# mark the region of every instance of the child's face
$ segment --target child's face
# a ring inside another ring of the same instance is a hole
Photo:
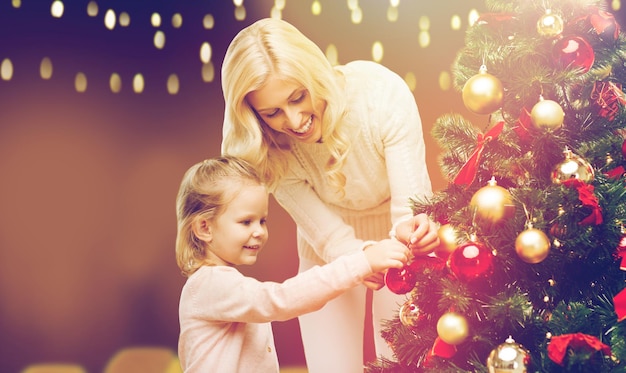
[[[264,185],[242,185],[233,200],[225,208],[222,213],[210,222],[211,240],[209,249],[223,265],[250,265],[255,263],[258,254],[267,241],[268,233],[266,222],[268,211],[268,193]]]
[[[274,130],[286,134],[297,141],[312,143],[319,141],[322,135],[321,119],[325,108],[325,103],[320,100],[313,102],[308,90],[301,85],[275,77],[268,80],[265,86],[248,94],[247,99],[249,103],[268,126]]]

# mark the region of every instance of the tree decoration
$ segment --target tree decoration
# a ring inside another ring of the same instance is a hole
[[[617,260],[620,260],[620,269],[624,271],[626,271],[626,229],[622,225],[621,229],[621,233],[622,235],[620,240],[616,249],[615,255]]]
[[[592,47],[587,40],[580,36],[571,35],[562,38],[556,42],[553,49],[555,61],[563,68],[577,68],[581,70],[581,73],[585,73],[589,71],[593,64],[595,59],[595,53]]]
[[[546,129],[553,130],[562,126],[565,114],[561,106],[555,101],[546,99],[540,94],[539,100],[533,107],[530,114],[531,120],[534,126],[541,129]]]
[[[597,197],[594,193],[594,186],[586,183],[578,179],[573,179],[562,182],[564,185],[574,188],[578,191],[579,199],[583,206],[591,210],[590,214],[578,223],[581,225],[600,225],[603,221],[602,210],[599,205],[599,201]]]
[[[613,297],[614,308],[617,316],[617,321],[620,322],[626,319],[626,289],[622,289],[618,294]]]
[[[404,326],[411,328],[417,326],[419,322],[423,319],[424,315],[423,313],[413,301],[409,299],[400,307],[399,312],[399,319]]]
[[[456,345],[450,344],[444,341],[439,337],[437,337],[434,342],[430,352],[430,355],[426,357],[425,361],[425,365],[428,365],[431,357],[434,356],[438,356],[444,358],[452,358],[456,354],[457,350]]]
[[[396,294],[403,294],[407,293],[413,289],[416,283],[417,279],[415,272],[412,271],[409,265],[406,265],[401,268],[392,268],[388,269],[384,276],[384,280],[385,284],[389,290]]]
[[[622,85],[619,83],[608,81],[595,81],[590,97],[595,106],[598,111],[598,115],[611,121],[613,121],[621,108],[626,104],[626,96],[622,90]]]
[[[497,123],[485,134],[479,133],[477,137],[477,146],[455,177],[453,183],[459,185],[464,185],[469,186],[474,180],[478,169],[480,158],[486,144],[498,137],[503,130],[505,122],[502,121]]]
[[[437,334],[442,341],[452,345],[457,345],[463,342],[469,336],[469,326],[465,317],[459,313],[453,312],[447,312],[440,317],[437,323]]]
[[[589,16],[589,20],[593,28],[600,37],[605,41],[615,42],[618,39],[620,31],[620,27],[615,18],[614,15],[609,12],[603,11],[595,8],[593,13]]]
[[[550,250],[550,240],[546,234],[541,230],[532,227],[532,223],[528,223],[527,228],[518,235],[515,241],[515,250],[518,256],[525,262],[531,264],[541,263],[548,255]]]
[[[500,222],[503,218],[512,216],[514,212],[515,208],[510,192],[506,189],[497,185],[497,182],[493,176],[487,185],[475,192],[470,201],[470,207],[475,208],[476,216],[482,221],[493,223]]]
[[[455,229],[451,224],[447,223],[440,226],[437,233],[440,241],[440,243],[434,250],[434,254],[438,257],[446,260],[453,251],[457,248],[458,244],[458,237],[457,233]]]
[[[547,347],[548,357],[553,361],[561,366],[565,365],[564,360],[568,350],[571,349],[575,351],[582,350],[589,352],[598,351],[606,355],[611,355],[611,350],[609,346],[603,343],[596,337],[580,333],[574,333],[572,334],[566,334],[552,337]]]
[[[526,373],[530,363],[530,352],[523,346],[515,342],[515,341],[510,335],[506,340],[491,351],[487,359],[487,367],[489,373]]]
[[[563,21],[560,16],[552,13],[551,9],[547,9],[544,15],[541,16],[537,22],[537,31],[540,35],[548,37],[554,37],[559,35],[563,32],[564,26]]]
[[[564,160],[556,165],[551,172],[551,181],[555,184],[560,184],[575,179],[584,182],[591,182],[594,178],[595,175],[593,167],[585,160],[581,157],[574,154],[568,147],[563,152],[564,156]]]
[[[470,282],[475,280],[487,278],[493,273],[494,261],[494,256],[491,250],[484,245],[475,241],[471,241],[456,248],[450,255],[447,262],[447,266],[452,273],[460,280],[466,282]]]
[[[502,104],[504,90],[502,84],[498,78],[488,73],[485,65],[482,65],[479,70],[479,73],[471,77],[464,85],[462,89],[462,99],[464,104],[467,109],[477,114],[489,114],[500,108]]]

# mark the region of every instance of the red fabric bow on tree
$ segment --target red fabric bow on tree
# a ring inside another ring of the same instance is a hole
[[[479,160],[485,145],[490,141],[498,137],[502,131],[505,123],[502,121],[496,124],[485,134],[479,133],[477,137],[477,146],[454,179],[453,183],[459,185],[466,185],[467,188],[475,179],[478,167]]]
[[[618,293],[613,299],[614,303],[614,309],[617,315],[617,321],[620,322],[626,319],[626,289],[624,289]],[[622,269],[624,269],[623,266]]]
[[[552,337],[547,348],[549,358],[556,363],[562,366],[564,365],[563,361],[565,357],[568,348],[575,350],[600,351],[606,355],[611,355],[611,347],[603,343],[596,337],[580,333],[575,333],[573,334],[568,334]]]
[[[597,197],[594,193],[594,186],[590,184],[587,184],[578,179],[569,179],[562,183],[564,185],[576,188],[579,195],[579,199],[584,206],[591,208],[591,214],[578,223],[582,225],[600,225],[603,221],[602,211]]]
[[[602,117],[607,119],[613,121],[619,111],[621,105],[626,105],[626,96],[622,90],[622,84],[608,81],[595,81],[590,97],[593,101],[598,109],[598,114]]]

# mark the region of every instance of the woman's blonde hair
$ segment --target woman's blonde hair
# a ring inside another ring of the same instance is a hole
[[[189,168],[184,175],[178,192],[176,201],[177,233],[175,247],[177,263],[184,276],[191,276],[200,266],[213,264],[207,254],[207,243],[196,236],[193,231],[192,226],[195,220],[199,218],[211,220],[217,217],[234,197],[241,186],[246,185],[263,185],[261,179],[252,166],[243,160],[228,156],[224,156],[206,160],[198,163]]]
[[[340,172],[350,145],[348,133],[350,129],[339,125],[344,114],[346,105],[342,87],[341,74],[335,70],[319,47],[292,25],[282,20],[267,18],[258,21],[239,32],[228,47],[222,66],[221,78],[225,104],[225,110],[223,132],[222,153],[240,157],[253,164],[262,176],[270,189],[274,188],[286,171],[290,140],[287,136],[273,130],[259,119],[251,106],[247,103],[246,96],[251,92],[262,88],[270,77],[277,77],[300,84],[308,90],[313,101],[320,100],[324,101],[326,107],[321,121],[323,143],[329,149],[331,157],[327,165],[327,170],[331,183],[342,192],[345,185],[345,176]]]

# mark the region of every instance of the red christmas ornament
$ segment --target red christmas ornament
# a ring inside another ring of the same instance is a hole
[[[409,265],[406,265],[400,269],[396,268],[391,268],[385,273],[384,280],[385,284],[389,290],[396,294],[404,294],[410,292],[415,286],[417,279],[416,274]]]
[[[487,277],[493,273],[494,263],[494,256],[491,250],[481,243],[473,242],[469,242],[460,246],[451,253],[446,264],[450,270],[458,279],[466,282]]]
[[[554,57],[557,63],[561,65],[564,68],[580,68],[582,73],[587,73],[595,61],[595,54],[591,45],[583,38],[579,36],[568,36],[558,40],[554,47]]]

